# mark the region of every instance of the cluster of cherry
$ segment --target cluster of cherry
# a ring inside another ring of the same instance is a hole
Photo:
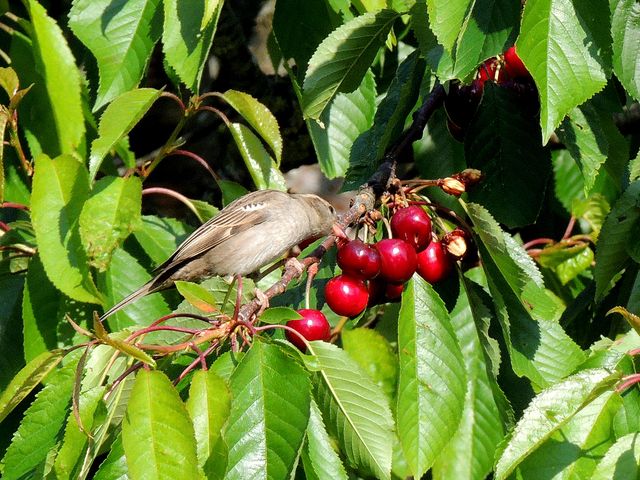
[[[455,261],[463,256],[467,248],[464,230],[456,229],[448,233],[440,240],[434,238],[431,219],[425,210],[420,205],[410,205],[396,210],[389,221],[392,237],[381,240],[374,244],[367,244],[357,238],[339,246],[337,261],[342,273],[329,280],[324,289],[326,303],[338,316],[357,317],[368,307],[400,299],[404,285],[416,272],[427,281],[433,284],[444,279],[452,272]],[[304,309],[297,311],[303,318],[291,321],[286,324],[308,340],[328,340],[331,334],[330,326],[324,314],[318,310]],[[301,349],[305,348],[304,342],[289,329],[285,334],[289,340]]]

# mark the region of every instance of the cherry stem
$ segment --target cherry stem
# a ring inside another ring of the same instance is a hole
[[[331,335],[331,342],[333,343],[338,337],[341,333],[342,330],[348,321],[350,317],[342,316],[339,321],[335,328],[332,330]]]
[[[255,330],[257,332],[262,332],[270,330],[280,329],[285,330],[295,335],[300,339],[308,346],[309,344],[308,340],[299,332],[291,327],[281,324],[272,324],[266,325],[260,327],[256,327]]]
[[[135,332],[128,337],[127,341],[131,341],[139,336],[149,333],[157,331],[173,331],[183,333],[187,333],[193,335],[197,334],[203,330],[190,328],[170,326],[166,325],[162,326],[157,325],[153,326],[146,327]]]
[[[179,106],[183,113],[186,109],[186,107],[183,101],[176,95],[170,92],[163,91],[160,96],[174,100]]]
[[[226,115],[220,110],[214,107],[208,106],[209,105],[205,105],[203,106],[199,106],[197,110],[200,111],[206,111],[211,112],[215,114],[225,123],[228,128],[230,128],[232,124]]]
[[[106,401],[110,395],[115,389],[127,376],[141,368],[144,364],[141,362],[137,362],[128,368],[118,377],[114,381],[109,389],[104,396]]]
[[[522,245],[525,250],[529,250],[531,247],[539,245],[543,245],[554,244],[555,242],[556,241],[550,238],[539,238],[532,240]]]
[[[210,166],[202,157],[198,155],[193,152],[186,150],[176,149],[167,155],[167,157],[175,155],[185,156],[194,160],[199,163],[202,167],[206,169],[207,171],[213,178],[218,183],[221,179],[213,170]]]
[[[625,390],[629,387],[640,382],[640,373],[635,373],[637,374],[632,374],[624,377],[622,378],[623,382],[615,388],[616,392],[620,393]]]
[[[10,208],[28,211],[30,210],[29,206],[23,204],[11,202],[4,202],[0,204],[0,208]]]
[[[572,215],[570,218],[569,222],[563,235],[562,239],[566,239],[569,238],[574,227],[576,222],[576,217]]]
[[[186,206],[198,217],[198,211],[190,200],[185,196],[173,190],[167,188],[161,187],[149,187],[151,188],[146,188],[142,191],[142,195],[155,194],[161,194],[169,196],[174,198],[182,203]]]
[[[208,369],[206,362],[206,356],[212,352],[214,348],[218,347],[218,342],[214,342],[208,349],[203,352],[194,344],[189,346],[197,353],[197,358],[183,370],[179,376],[174,380],[173,385],[177,385],[181,380],[185,378],[188,373],[192,370],[200,363],[202,370],[207,371]]]

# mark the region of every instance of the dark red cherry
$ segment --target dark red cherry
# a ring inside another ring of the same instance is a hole
[[[395,237],[403,240],[409,244],[418,252],[424,250],[431,241],[432,231],[431,219],[424,209],[415,205],[397,210],[393,215],[390,222],[392,232]]]
[[[286,325],[302,335],[306,340],[311,341],[317,340],[328,341],[331,336],[331,327],[325,315],[320,311],[312,309],[301,309],[297,311],[302,317],[301,319],[292,320],[286,323]],[[285,333],[287,339],[302,351],[306,351],[306,345],[297,335],[287,330]]]
[[[324,293],[326,301],[329,306],[336,314],[349,317],[354,317],[360,314],[366,308],[369,298],[367,287],[364,281],[346,274],[342,274],[333,278],[326,284]]]
[[[436,283],[447,277],[452,269],[453,262],[447,253],[441,242],[437,241],[432,241],[428,247],[418,255],[418,260],[417,273],[421,276],[428,282],[432,284]]]
[[[380,256],[377,250],[370,245],[366,244],[360,240],[356,239],[347,243],[338,250],[337,258],[337,262],[343,272],[351,276],[366,280],[371,279],[378,275],[380,268]]]
[[[398,238],[380,240],[374,245],[380,254],[381,262],[380,277],[385,280],[392,283],[404,283],[410,278],[416,270],[417,266],[417,255],[414,248],[405,241]]]

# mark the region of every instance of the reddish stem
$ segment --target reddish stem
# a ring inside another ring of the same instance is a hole
[[[629,387],[640,382],[640,373],[635,373],[637,374],[632,374],[622,378],[623,382],[616,387],[616,392],[620,393],[625,390]]]
[[[0,230],[4,231],[5,232],[9,232],[11,229],[12,228],[5,223],[1,221],[0,222]]]
[[[162,92],[160,96],[162,97],[169,98],[175,101],[179,106],[183,112],[187,109],[186,108],[182,100],[176,95],[170,92]]]
[[[213,171],[209,165],[203,158],[196,154],[190,151],[177,149],[168,154],[167,157],[174,155],[180,155],[188,157],[198,162],[201,166],[207,170],[209,174],[213,177],[216,182],[220,182],[220,177]]]
[[[572,215],[567,226],[564,234],[562,238],[562,239],[566,239],[569,238],[574,227],[576,222],[576,217]]]
[[[555,240],[554,240],[550,238],[538,238],[533,240],[532,240],[524,244],[523,243],[523,248],[526,250],[534,246],[541,245],[546,245],[555,243]]]
[[[4,202],[0,204],[0,208],[12,208],[21,210],[28,211],[30,210],[29,206],[23,204],[11,202]]]

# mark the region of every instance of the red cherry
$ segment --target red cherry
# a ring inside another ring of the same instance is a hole
[[[346,244],[338,250],[337,259],[338,264],[344,272],[354,277],[365,280],[374,278],[380,272],[380,255],[376,249],[358,239],[356,239]]]
[[[425,211],[419,206],[413,205],[408,207],[397,210],[393,215],[390,222],[392,232],[394,236],[405,241],[409,244],[418,252],[424,250],[431,241],[432,233],[431,219]]]
[[[403,283],[409,279],[417,269],[417,256],[413,247],[403,240],[396,238],[380,240],[375,246],[381,257],[381,262],[380,277],[392,283]]]
[[[418,274],[424,278],[428,282],[432,284],[438,282],[447,277],[451,270],[453,265],[451,258],[448,255],[441,242],[437,241],[432,241],[428,247],[418,255],[418,264],[417,268]]]
[[[530,74],[526,67],[516,52],[515,47],[511,46],[504,54],[504,69],[509,77],[513,79],[520,78],[529,78]]]
[[[400,298],[402,294],[404,288],[404,284],[400,283],[399,284],[393,283],[387,283],[385,290],[385,295],[387,299],[391,300],[395,300]]]
[[[325,298],[328,305],[336,314],[349,317],[354,317],[360,314],[366,308],[369,299],[369,295],[366,284],[363,280],[344,274],[335,277],[328,281],[325,287]]]
[[[312,309],[301,309],[297,311],[302,317],[301,319],[292,320],[286,323],[286,325],[302,335],[306,340],[311,341],[316,340],[329,341],[331,334],[331,327],[325,315],[320,311]],[[297,335],[287,330],[285,333],[287,339],[302,351],[306,350],[306,345]]]

